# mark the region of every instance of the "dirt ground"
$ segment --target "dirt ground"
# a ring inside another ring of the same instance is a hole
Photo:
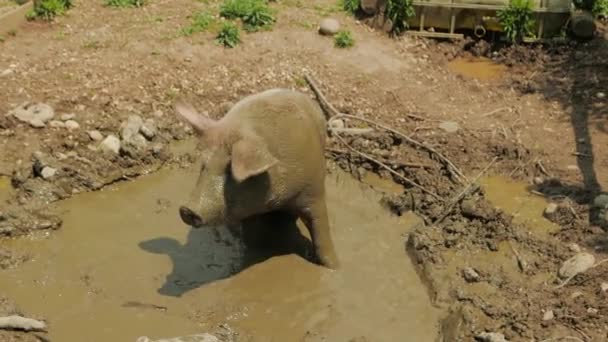
[[[351,151],[333,136],[327,156],[360,179],[370,172],[403,183],[404,176],[420,184],[427,192],[411,187],[403,194],[388,194],[384,202],[395,214],[413,210],[427,221],[408,236],[408,249],[429,289],[432,300],[448,314],[441,324],[445,341],[484,340],[484,333],[501,333],[510,341],[607,340],[608,320],[603,281],[608,264],[599,265],[565,283],[556,276],[561,264],[580,250],[593,254],[596,260],[604,260],[607,249],[605,233],[597,224],[589,204],[608,184],[607,124],[608,44],[601,23],[598,36],[591,41],[511,48],[495,51],[482,42],[443,42],[405,37],[394,39],[373,31],[337,10],[333,1],[277,1],[278,21],[272,31],[243,35],[243,43],[233,50],[215,45],[212,32],[183,37],[179,33],[195,11],[218,8],[215,1],[153,0],[137,10],[104,8],[101,1],[81,0],[64,16],[52,23],[28,22],[15,35],[0,41],[0,199],[8,199],[0,208],[0,234],[8,238],[61,227],[61,218],[50,203],[173,165],[188,165],[193,158],[175,157],[170,148],[172,141],[185,139],[192,133],[175,119],[170,107],[176,98],[186,99],[215,118],[222,115],[226,107],[247,95],[273,87],[294,88],[312,94],[303,77],[306,72],[315,76],[328,99],[340,112],[381,122],[435,149],[451,160],[468,177],[459,181],[455,169],[446,167],[437,156],[381,129],[370,135],[344,138],[351,146],[393,166],[400,178]],[[433,224],[459,192],[496,157],[486,175],[498,174],[527,183],[534,193],[558,204],[557,213],[551,218],[560,228],[552,233],[536,233],[487,201],[482,188],[455,205],[440,223]],[[157,129],[142,145],[124,147],[120,154],[101,152],[89,131],[120,136],[121,127],[135,114]],[[25,102],[50,104],[59,123],[38,129],[5,115]],[[331,15],[353,32],[357,44],[351,49],[335,49],[332,39],[318,35],[315,29],[321,17]],[[0,268],[17,267],[28,258],[0,248]],[[33,335],[1,332],[0,338],[17,341],[44,340]],[[10,299],[0,302],[1,311],[14,312]],[[365,126],[360,121],[345,119],[346,126]],[[68,119],[78,122],[78,128],[64,128]],[[56,172],[45,176],[44,168],[51,168]],[[482,58],[492,58],[499,67]]]

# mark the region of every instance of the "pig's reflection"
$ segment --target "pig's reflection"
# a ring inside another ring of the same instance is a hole
[[[169,256],[173,263],[173,269],[158,292],[164,295],[178,297],[191,290],[211,282],[229,277],[252,265],[277,255],[296,254],[310,260],[314,253],[310,241],[302,235],[296,224],[297,218],[284,212],[275,212],[255,217],[243,222],[242,234],[237,237],[225,227],[204,227],[197,229],[190,229],[186,243],[182,244],[173,238],[159,238],[141,242],[139,247],[151,253],[164,254]]]

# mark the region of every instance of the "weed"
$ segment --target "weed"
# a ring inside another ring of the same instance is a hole
[[[334,40],[335,46],[339,48],[349,48],[353,46],[354,44],[354,39],[350,31],[342,30],[335,35]]]
[[[240,19],[243,23],[245,30],[252,32],[257,31],[263,28],[270,28],[276,20],[273,12],[267,4],[265,0],[224,0],[224,2],[220,8],[220,15],[227,19]]]
[[[190,36],[196,33],[204,31],[208,29],[210,25],[214,22],[214,17],[206,12],[202,12],[195,14],[190,25],[182,29],[181,32],[184,36]]]
[[[0,43],[1,43],[5,42],[6,38],[4,36],[0,35]]]
[[[225,47],[232,48],[236,47],[241,41],[240,38],[240,32],[238,26],[231,22],[225,22],[219,32],[216,38],[217,42]]]
[[[499,20],[508,41],[512,43],[517,43],[522,41],[524,37],[531,36],[534,23],[532,8],[532,0],[512,0],[506,9],[500,10],[497,13]]]
[[[106,6],[117,7],[122,7],[120,8],[129,7],[141,7],[145,4],[145,0],[105,0],[105,2]]]
[[[42,0],[34,2],[34,8],[25,16],[30,20],[38,18],[49,21],[56,17],[64,14],[67,10],[73,6],[72,1],[70,0]]]
[[[608,0],[595,0],[592,10],[592,13],[597,16],[601,16],[608,17]]]
[[[411,17],[415,15],[415,10],[413,6],[412,0],[387,0],[386,17],[392,21],[393,25],[391,33],[397,35],[407,30],[409,26],[407,20]]]
[[[342,2],[342,6],[343,10],[347,12],[353,14],[360,9],[361,0],[341,0]]]

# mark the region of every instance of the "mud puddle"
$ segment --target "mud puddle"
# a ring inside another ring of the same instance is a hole
[[[506,70],[506,66],[495,63],[491,60],[486,58],[474,58],[469,57],[465,58],[457,58],[451,61],[447,65],[449,70],[465,77],[477,79],[483,81],[493,81],[501,78]]]
[[[3,204],[10,198],[11,194],[11,187],[10,178],[6,177],[0,176],[0,205]]]
[[[96,193],[81,194],[59,205],[65,211],[63,229],[49,237],[27,238],[3,241],[7,249],[30,254],[32,259],[17,269],[0,271],[0,289],[26,312],[48,320],[51,341],[133,341],[140,336],[155,338],[187,335],[211,330],[224,323],[239,333],[239,341],[345,341],[363,337],[373,341],[434,341],[438,334],[439,311],[433,307],[404,249],[405,236],[416,218],[406,221],[388,215],[378,202],[378,194],[345,174],[335,172],[328,177],[329,210],[335,243],[342,265],[340,271],[331,271],[310,263],[296,253],[307,240],[284,244],[282,249],[253,250],[245,248],[222,227],[191,230],[178,219],[177,208],[194,182],[192,171],[162,171],[128,183],[118,184]]]

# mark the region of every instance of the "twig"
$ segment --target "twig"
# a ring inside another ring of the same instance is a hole
[[[14,315],[12,316],[0,317],[0,329],[16,330],[31,331],[38,331],[45,332],[47,327],[44,322],[29,318]]]
[[[548,177],[552,177],[551,176],[547,171],[543,165],[541,160],[537,160],[539,161],[536,161],[536,165],[537,165],[540,171]]]
[[[507,107],[502,107],[491,111],[485,114],[481,115],[483,118],[491,116],[501,111],[508,109]]]
[[[486,173],[489,169],[496,161],[499,157],[495,157],[465,188],[456,196],[451,200],[441,216],[438,217],[434,222],[434,224],[440,223],[444,219],[448,216],[454,206],[455,205],[462,200],[476,183],[482,175]],[[476,186],[475,189],[479,189]]]
[[[403,180],[407,183],[415,187],[432,196],[437,199],[440,199],[440,197],[431,191],[427,189],[406,177],[393,170],[393,169],[382,162],[364,153],[357,150],[347,143],[340,135],[336,134],[336,137],[350,150],[364,158],[375,163],[397,177]]]
[[[326,108],[326,116],[328,119],[336,119],[340,117],[348,118],[365,122],[386,130],[404,139],[414,145],[423,148],[432,153],[438,156],[440,160],[455,172],[458,177],[466,182],[467,178],[457,166],[442,154],[426,144],[419,142],[404,134],[387,126],[371,120],[338,112],[327,100],[317,85],[311,75],[305,75],[304,77],[316,95],[322,107]]]
[[[375,130],[371,128],[331,128],[330,126],[329,130],[333,133],[340,133],[350,135],[363,135],[371,133]]]
[[[392,160],[390,161],[383,158],[381,159],[379,158],[377,159],[387,164],[391,164],[402,167],[409,168],[416,168],[433,169],[432,165],[417,163],[408,162],[400,161],[394,161]],[[339,154],[346,154],[351,153],[348,151],[331,148],[326,148],[326,150],[332,153]]]

